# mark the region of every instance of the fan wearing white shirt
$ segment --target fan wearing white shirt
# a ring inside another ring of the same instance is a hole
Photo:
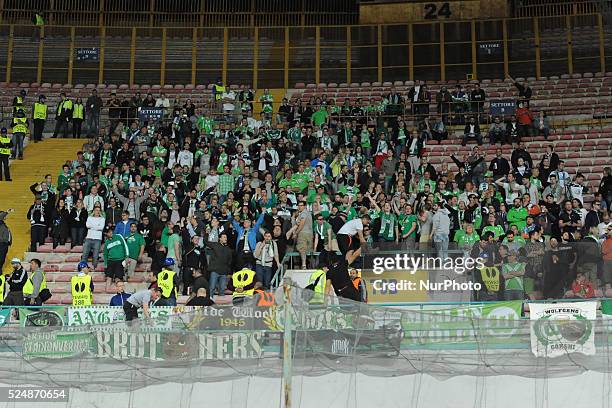
[[[194,157],[193,153],[189,150],[189,143],[185,143],[184,146],[183,150],[180,151],[178,155],[178,162],[182,167],[187,166],[190,170],[193,166]]]

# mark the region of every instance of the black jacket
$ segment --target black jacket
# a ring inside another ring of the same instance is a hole
[[[232,264],[234,253],[233,249],[228,245],[223,245],[219,243],[215,242],[206,242],[206,246],[211,250],[210,259],[208,269],[211,272],[215,272],[219,274],[226,275],[230,274],[232,270]]]

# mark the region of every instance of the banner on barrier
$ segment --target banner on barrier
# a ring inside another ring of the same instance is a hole
[[[400,327],[402,332],[402,347],[407,348],[428,346],[433,347],[463,346],[475,344],[484,337],[488,343],[501,343],[506,344],[513,341],[519,342],[520,338],[516,335],[520,328],[520,323],[522,308],[522,301],[505,301],[501,302],[455,307],[441,306],[415,306],[412,313],[407,311],[411,307],[404,306],[396,312],[392,311],[372,311],[372,317],[377,324],[383,324],[387,328]]]
[[[593,323],[596,318],[597,302],[589,301],[585,302],[579,302],[547,304],[543,303],[529,303],[530,317],[532,321],[531,328],[531,347],[533,354],[539,357],[554,357],[574,353],[581,353],[587,355],[594,355],[596,351],[594,339],[594,327]]]
[[[96,326],[114,324],[112,328],[125,328],[126,324],[116,324],[116,323],[125,321],[125,315],[122,307],[114,306],[92,306],[88,307],[69,307],[67,311],[67,326],[78,326],[89,325]],[[169,316],[192,311],[195,307],[187,306],[164,306],[160,307],[150,307],[151,324],[150,328],[171,328],[172,322]],[[141,317],[143,313],[139,310]]]

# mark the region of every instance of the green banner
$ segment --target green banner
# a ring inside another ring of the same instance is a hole
[[[92,333],[88,332],[69,332],[52,331],[48,332],[43,332],[29,333],[24,336],[23,343],[22,356],[27,359],[39,357],[50,358],[63,358],[72,357],[84,353],[88,353],[92,350],[94,338]]]
[[[390,328],[400,325],[403,332],[402,348],[445,347],[469,347],[484,340],[488,344],[507,344],[514,341],[520,342],[520,338],[516,335],[520,328],[522,301],[508,301],[459,307],[439,307],[433,306],[417,307],[408,312],[407,307],[403,307],[397,312],[388,311],[380,312],[374,311],[372,316],[378,325],[385,325]]]
[[[28,309],[21,307],[19,311],[20,326],[25,327],[38,327],[61,326],[65,325],[64,318],[67,308],[63,307],[51,309],[52,310]]]

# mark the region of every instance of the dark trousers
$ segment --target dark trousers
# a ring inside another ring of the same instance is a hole
[[[58,119],[57,121],[56,119],[56,124],[53,136],[53,138],[56,138],[61,132],[63,138],[67,138],[68,136],[69,129],[68,124],[69,122],[64,119]]]
[[[11,180],[9,166],[9,156],[7,155],[0,155],[0,181],[4,180],[2,179],[8,180],[6,181]]]
[[[74,246],[83,245],[84,239],[86,235],[86,229],[84,228],[76,227],[72,227],[71,230],[71,244],[74,248]]]
[[[35,253],[39,245],[43,245],[47,236],[47,227],[43,225],[31,225],[31,251]]]
[[[6,258],[7,253],[9,248],[9,246],[7,242],[1,242],[0,245],[0,271],[2,271]],[[2,300],[1,298],[0,301]]]
[[[81,137],[82,125],[83,119],[74,118],[72,121],[72,124],[73,138],[79,138]]]
[[[138,308],[130,302],[126,301],[123,305],[123,309],[125,314],[125,320],[127,321],[131,321],[138,318]]]
[[[36,141],[42,141],[43,133],[45,124],[45,120],[43,119],[34,119],[33,122],[33,140]]]
[[[22,306],[24,305],[24,301],[23,292],[21,291],[10,291],[4,301],[3,306]]]

